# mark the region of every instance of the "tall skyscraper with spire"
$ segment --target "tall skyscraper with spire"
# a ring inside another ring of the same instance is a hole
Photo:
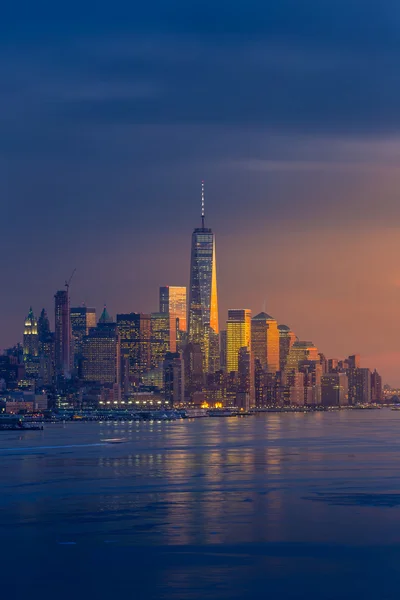
[[[219,369],[219,339],[218,306],[216,264],[215,236],[211,229],[205,227],[204,181],[202,182],[201,195],[201,228],[195,228],[192,235],[191,254],[189,299],[189,309],[188,313],[189,329],[188,336],[190,342],[200,344],[203,355],[204,372],[212,373]]]

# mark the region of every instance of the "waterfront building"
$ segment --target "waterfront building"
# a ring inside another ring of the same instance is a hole
[[[40,363],[38,380],[40,384],[48,386],[54,384],[55,366],[55,349],[54,334],[50,330],[50,325],[48,316],[45,309],[43,307],[38,322],[39,348],[39,359]]]
[[[185,348],[183,352],[183,358],[185,373],[185,396],[187,401],[190,402],[193,400],[193,396],[197,393],[201,393],[204,389],[205,380],[202,350],[200,344],[190,343]]]
[[[219,369],[219,334],[216,260],[215,237],[211,229],[205,227],[204,200],[204,184],[202,184],[202,200],[201,227],[194,229],[192,236],[190,271],[188,341],[200,345],[202,349],[204,370],[205,373],[214,372]]]
[[[275,373],[280,369],[280,332],[278,329],[278,325],[276,320],[265,312],[262,312],[251,319],[251,349],[254,360],[258,359],[262,367],[266,372]]]
[[[70,310],[70,300],[68,290],[59,290],[55,295],[55,367],[56,375],[68,378],[70,377],[72,364],[71,355],[71,333]]]
[[[238,372],[239,349],[245,347],[251,350],[251,310],[247,309],[230,309],[228,312],[228,319],[226,324],[227,338],[227,372]]]
[[[367,368],[351,368],[347,371],[349,386],[349,403],[353,405],[358,404],[365,404],[371,402],[371,371]]]
[[[371,401],[375,403],[382,403],[384,400],[382,384],[382,378],[379,373],[375,369],[373,373],[371,373]]]
[[[331,373],[327,373],[321,377],[321,395],[322,405],[326,407],[333,407],[344,406],[348,404],[348,378],[345,372],[333,372]]]
[[[182,404],[184,401],[185,379],[184,374],[184,362],[181,353],[177,352],[173,353],[168,351],[163,362],[164,372],[164,392],[165,400],[172,406]]]
[[[252,355],[250,350],[247,346],[239,348],[238,357],[238,375],[237,400],[237,407],[247,410],[254,405],[254,368],[252,360]]]

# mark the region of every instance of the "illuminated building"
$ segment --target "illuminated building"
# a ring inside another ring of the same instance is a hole
[[[184,402],[184,391],[185,387],[184,368],[184,362],[181,353],[174,353],[168,352],[165,357],[163,365],[164,369],[164,391],[165,399],[171,406],[180,404]]]
[[[236,404],[239,408],[247,410],[254,405],[254,384],[252,359],[251,350],[247,347],[240,347],[238,354],[238,384],[236,398]]]
[[[227,334],[226,330],[221,330],[220,333],[220,369],[225,372],[226,372],[227,362]]]
[[[297,339],[296,335],[292,332],[288,326],[282,324],[278,325],[279,337],[279,369],[282,373],[285,370],[287,358],[291,347]]]
[[[120,345],[118,332],[116,324],[109,321],[109,316],[103,314],[96,328],[90,328],[88,335],[83,338],[82,349],[83,358],[82,365],[82,377],[84,381],[97,382],[104,384],[120,384]]]
[[[160,313],[170,314],[171,320],[178,319],[177,326],[177,330],[181,332],[187,332],[187,295],[186,287],[182,286],[165,286],[160,288],[160,302],[159,309]]]
[[[348,405],[348,379],[346,373],[340,372],[335,372],[333,373],[327,373],[321,377],[321,393],[322,405],[326,407],[334,407]]]
[[[251,349],[254,360],[259,360],[262,367],[266,372],[275,373],[280,369],[280,333],[278,329],[277,321],[272,317],[264,312],[262,312],[252,318],[251,325]]]
[[[371,374],[371,401],[375,403],[382,403],[384,400],[382,385],[382,378],[376,370]]]
[[[321,405],[321,380],[324,373],[323,366],[319,360],[319,362],[312,360],[299,361],[299,371],[304,374],[304,404],[309,405]]]
[[[88,335],[90,328],[96,327],[96,312],[95,308],[91,308],[84,306],[72,307],[70,310],[71,330],[73,349],[75,360],[82,355],[82,350],[83,338]]]
[[[56,375],[68,378],[70,376],[72,364],[71,357],[71,334],[70,311],[70,302],[68,290],[58,291],[55,296],[55,365]]]
[[[313,361],[319,363],[320,359],[319,355],[318,350],[312,342],[306,341],[296,341],[291,347],[287,358],[285,370],[288,374],[292,371],[298,371],[299,367],[299,363],[302,361]]]
[[[371,371],[367,368],[351,368],[347,370],[348,380],[348,391],[349,403],[353,405],[358,404],[365,404],[371,402]]]
[[[289,391],[288,397],[290,405],[298,406],[302,406],[305,404],[304,383],[304,374],[300,372],[292,372],[288,379]]]
[[[215,237],[211,229],[205,228],[204,219],[204,185],[202,185],[202,227],[194,229],[192,236],[191,253],[189,300],[189,321],[188,336],[189,342],[200,344],[203,355],[204,371],[212,373],[219,369],[219,339],[218,308],[216,262]]]
[[[154,369],[163,361],[166,353],[169,352],[176,352],[176,318],[167,312],[164,313],[151,313],[150,317],[151,331],[151,368]]]
[[[55,349],[54,338],[54,334],[50,330],[50,323],[45,309],[42,309],[38,322],[39,348],[39,359],[40,363],[38,380],[41,385],[51,385],[54,381],[54,366],[55,358],[54,353]]]
[[[247,309],[230,309],[228,312],[228,319],[226,324],[227,338],[227,372],[238,372],[239,349],[245,347],[251,350],[251,310]]]
[[[151,368],[151,318],[149,314],[137,313],[129,313],[127,314],[117,314],[116,322],[120,338],[121,350],[121,357],[124,364],[127,364],[128,372],[128,377],[137,383],[140,382],[142,375]]]
[[[23,355],[27,379],[36,379],[38,376],[40,363],[39,358],[39,345],[38,324],[31,307],[24,323],[23,346]]]

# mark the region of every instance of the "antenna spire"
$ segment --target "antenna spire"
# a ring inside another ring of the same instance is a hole
[[[205,205],[204,186],[204,180],[202,180],[201,189],[201,213],[202,223],[202,227],[204,230],[205,212]]]

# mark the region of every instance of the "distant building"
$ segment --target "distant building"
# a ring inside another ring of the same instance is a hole
[[[285,369],[288,355],[291,348],[294,343],[297,339],[296,335],[292,332],[288,326],[282,324],[278,325],[279,337],[279,369],[282,373]]]
[[[228,312],[228,319],[226,324],[227,338],[227,372],[238,372],[239,349],[245,347],[251,350],[251,310],[247,309],[230,309]]]
[[[253,369],[251,350],[247,347],[243,347],[239,349],[238,356],[238,376],[237,399],[237,406],[245,410],[249,410],[250,407],[254,405],[254,367]]]
[[[150,317],[151,333],[151,368],[154,369],[163,361],[167,352],[176,352],[177,347],[176,338],[176,320],[170,313],[166,312],[164,313],[151,313]]]
[[[185,397],[188,402],[193,401],[193,396],[197,393],[203,392],[205,383],[205,376],[203,368],[204,363],[203,361],[202,350],[200,344],[189,343],[185,348],[183,354],[183,358],[185,374]]]
[[[287,358],[285,370],[288,374],[291,371],[297,371],[299,368],[299,363],[303,361],[310,361],[319,362],[320,359],[317,347],[311,342],[307,341],[296,341],[291,347]]]
[[[128,377],[135,382],[140,382],[143,374],[151,369],[151,319],[150,314],[136,313],[130,313],[126,314],[117,314],[116,321],[121,343],[121,356],[123,363],[127,358],[128,373]]]
[[[71,339],[70,304],[70,302],[68,290],[60,290],[55,295],[55,368],[57,376],[70,377],[72,366]]]
[[[348,378],[346,373],[341,372],[327,373],[321,377],[321,394],[323,406],[328,407],[344,406],[348,404]]]
[[[84,381],[93,382],[98,382],[104,384],[120,384],[120,343],[119,336],[116,324],[105,321],[100,320],[96,328],[91,328],[88,335],[84,337],[82,348],[83,359],[82,366],[82,376]]]
[[[225,330],[221,330],[220,333],[220,369],[224,372],[226,372],[227,368],[227,331]]]
[[[262,367],[266,372],[275,373],[280,370],[280,359],[279,355],[280,347],[280,334],[278,328],[277,321],[265,312],[262,312],[251,319],[251,349],[254,360],[258,359]]]
[[[349,385],[349,403],[353,405],[358,404],[366,404],[371,402],[372,395],[371,392],[371,371],[367,368],[351,368],[347,370]]]
[[[167,352],[164,362],[164,391],[165,399],[171,406],[178,405],[184,402],[185,379],[184,374],[184,364],[181,353],[171,353]]]
[[[31,306],[24,323],[23,346],[23,352],[26,375],[27,379],[36,379],[38,378],[40,362],[39,359],[39,345],[38,324],[33,312],[32,308]]]
[[[187,298],[186,287],[182,286],[164,286],[160,288],[160,299],[159,312],[161,313],[170,315],[172,321],[177,320],[177,328],[178,332],[187,332]]]
[[[84,306],[78,307],[71,307],[70,311],[71,327],[72,340],[74,359],[75,364],[82,355],[83,338],[88,335],[90,328],[96,327],[96,309]]]
[[[201,345],[203,357],[204,373],[212,373],[219,369],[219,340],[218,303],[215,238],[211,229],[205,227],[204,206],[204,185],[202,185],[202,201],[201,228],[195,228],[192,235],[190,271],[188,340],[193,343]]]
[[[380,403],[384,402],[384,399],[382,383],[382,378],[375,369],[371,376],[371,401],[375,403]]]

